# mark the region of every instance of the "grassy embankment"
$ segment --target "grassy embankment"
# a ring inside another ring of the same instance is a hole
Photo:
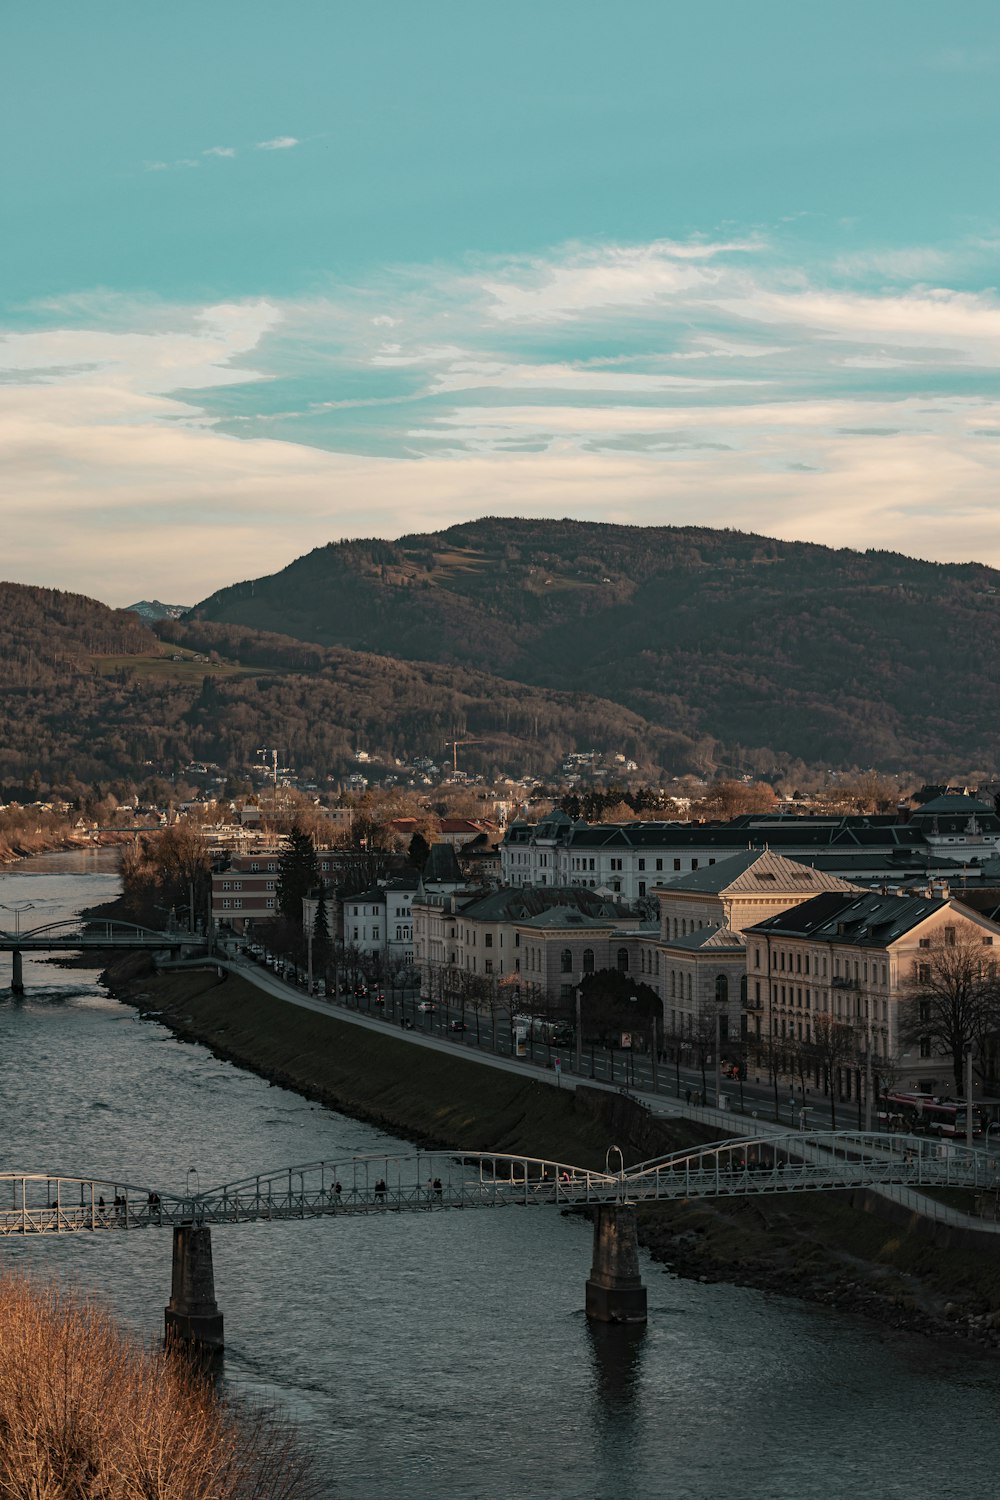
[[[140,958],[118,967],[112,981],[115,991],[144,1009],[156,1010],[176,1032],[284,1086],[413,1140],[449,1148],[529,1154],[599,1169],[612,1142],[631,1163],[708,1139],[692,1122],[656,1120],[625,1097],[598,1090],[558,1091],[551,1084],[484,1067],[463,1057],[420,1049],[396,1037],[281,1003],[235,975],[220,980],[214,970],[144,974]],[[905,1328],[937,1333],[947,1328],[994,1346],[1000,1339],[1000,1260],[984,1249],[935,1245],[915,1217],[901,1224],[883,1217],[870,1201],[855,1203],[847,1195],[832,1193],[709,1202],[690,1201],[640,1210],[640,1240],[681,1275],[741,1283],[842,1306]]]

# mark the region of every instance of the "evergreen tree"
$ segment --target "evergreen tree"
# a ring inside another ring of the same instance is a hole
[[[319,888],[319,897],[315,913],[313,927],[313,962],[314,972],[323,973],[329,958],[331,944],[325,885],[321,880]]]
[[[409,844],[407,857],[409,864],[419,871],[423,871],[430,853],[430,844],[418,830],[413,835]]]
[[[297,924],[302,925],[302,899],[307,896],[320,884],[320,872],[314,845],[310,835],[296,824],[289,835],[289,846],[280,858],[277,888],[277,906],[285,917]]]

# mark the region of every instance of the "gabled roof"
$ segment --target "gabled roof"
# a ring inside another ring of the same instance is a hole
[[[432,844],[422,871],[424,884],[437,883],[448,883],[461,884],[464,880],[453,845],[441,842]]]
[[[991,802],[984,802],[966,795],[946,794],[934,798],[920,806],[911,816],[911,820],[926,815],[957,815],[968,816],[984,814],[994,814],[997,810]]]
[[[557,906],[517,922],[518,927],[528,927],[535,930],[598,929],[606,929],[614,922],[612,917],[600,917],[588,915],[576,908],[564,906]]]
[[[742,953],[746,945],[744,934],[735,932],[728,927],[710,926],[679,937],[664,940],[661,946],[667,949],[679,949],[689,951],[720,950],[733,950]]]
[[[688,893],[725,895],[738,894],[770,894],[779,892],[816,893],[823,891],[846,891],[854,888],[838,877],[766,849],[746,851],[664,883],[659,889],[673,893]]]
[[[490,923],[527,921],[552,909],[571,910],[598,920],[599,925],[607,926],[609,921],[621,920],[633,916],[628,907],[616,902],[602,899],[591,889],[584,887],[505,887],[476,897],[461,907],[460,914],[465,919]]]

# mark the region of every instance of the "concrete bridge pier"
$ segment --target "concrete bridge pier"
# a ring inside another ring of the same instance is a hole
[[[223,1347],[223,1318],[215,1298],[214,1278],[210,1229],[207,1225],[184,1224],[173,1227],[172,1283],[170,1300],[165,1309],[165,1338],[167,1343],[180,1342],[211,1351],[221,1351]]]
[[[23,968],[23,963],[21,950],[15,948],[12,952],[12,963],[11,992],[17,995],[24,995]]]
[[[634,1204],[619,1203],[598,1206],[595,1211],[592,1272],[586,1284],[586,1316],[594,1322],[621,1324],[645,1324],[647,1320],[647,1292],[642,1283],[639,1268],[636,1214]]]

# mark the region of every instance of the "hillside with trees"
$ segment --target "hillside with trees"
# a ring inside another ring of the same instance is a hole
[[[308,781],[345,774],[360,747],[382,761],[445,760],[447,740],[474,740],[461,754],[468,770],[554,776],[567,753],[595,748],[634,759],[642,776],[746,773],[769,780],[790,766],[901,769],[934,778],[960,770],[996,774],[1000,708],[988,686],[1000,631],[1000,574],[978,564],[937,565],[886,553],[860,554],[721,531],[486,519],[433,535],[333,544],[306,555],[271,577],[221,591],[182,618],[149,622],[78,595],[12,584],[0,584],[0,800],[53,788],[94,797],[107,784],[143,784],[203,760],[239,775],[269,743]]]
[[[568,751],[595,743],[614,744],[647,765],[687,762],[693,750],[689,741],[593,695],[554,692],[465,668],[398,661],[350,650],[312,646],[286,637],[207,623],[158,622],[159,639],[133,615],[74,595],[5,584],[0,650],[0,799],[41,795],[52,787],[78,798],[95,796],[106,784],[141,784],[174,774],[192,761],[210,761],[234,773],[253,763],[261,743],[281,744],[283,755],[303,777],[317,781],[348,769],[359,744],[390,760],[426,756],[443,762],[447,739],[477,737],[488,766],[526,766],[548,775]]]
[[[276,574],[222,590],[199,605],[187,619],[275,631],[319,644],[492,673],[536,687],[592,694],[615,702],[697,747],[722,746],[731,764],[761,773],[787,756],[830,765],[928,766],[960,762],[994,768],[1000,712],[983,690],[1000,633],[1000,573],[979,564],[934,564],[887,552],[856,552],[708,528],[634,527],[576,522],[487,518],[433,534],[331,544],[307,554]]]

